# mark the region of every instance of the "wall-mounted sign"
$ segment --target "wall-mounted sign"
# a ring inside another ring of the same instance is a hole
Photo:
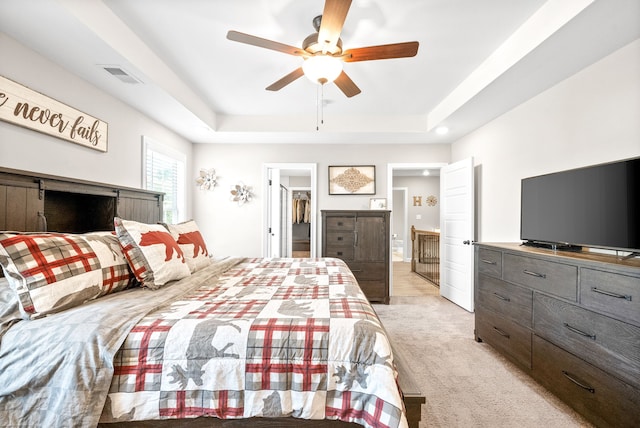
[[[108,127],[107,123],[30,89],[0,75],[0,119],[7,122],[98,150],[103,152],[107,152]]]
[[[431,195],[426,198],[426,202],[428,206],[436,206],[438,201],[436,196],[432,195]],[[413,206],[422,206],[422,196],[413,196]]]

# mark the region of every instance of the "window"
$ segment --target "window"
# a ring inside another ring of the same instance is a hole
[[[186,156],[176,150],[159,143],[143,135],[142,145],[143,149],[142,182],[143,188],[150,190],[164,192],[163,221],[169,224],[174,224],[185,220],[185,197],[186,193],[185,184],[185,174]]]

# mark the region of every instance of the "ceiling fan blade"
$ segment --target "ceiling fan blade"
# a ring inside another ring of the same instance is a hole
[[[318,33],[318,42],[322,47],[323,52],[327,52],[332,50],[331,48],[336,46],[351,4],[351,0],[326,0]]]
[[[338,77],[334,82],[343,93],[349,98],[361,93],[361,91],[343,70]]]
[[[251,35],[231,30],[227,34],[227,38],[230,40],[255,46],[273,50],[297,56],[307,56],[308,54],[303,50],[299,48]]]
[[[266,88],[266,90],[273,91],[277,91],[281,89],[285,86],[291,83],[304,75],[303,69],[300,67],[272,84]]]
[[[419,44],[416,40],[412,42],[408,42],[384,45],[372,46],[359,48],[349,49],[343,53],[342,58],[345,62],[351,62],[398,58],[408,57],[412,57],[416,55],[418,50]]]

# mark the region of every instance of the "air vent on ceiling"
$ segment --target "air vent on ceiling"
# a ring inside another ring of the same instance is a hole
[[[120,67],[116,66],[102,66],[104,70],[120,80],[125,83],[132,84],[137,84],[142,82],[133,76],[129,73],[124,70]]]

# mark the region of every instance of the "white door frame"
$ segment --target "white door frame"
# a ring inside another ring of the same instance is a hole
[[[426,163],[387,163],[387,206],[390,210],[393,205],[393,171],[396,169],[400,170],[403,169],[439,169],[448,163]],[[392,257],[390,257],[389,281],[390,285],[390,296],[393,296],[393,266]],[[392,243],[391,234],[389,237],[389,244],[390,246],[389,251],[393,251],[391,247]],[[405,231],[405,239],[410,241],[410,234]],[[404,227],[409,231],[408,219]],[[408,206],[404,212],[408,213]],[[391,214],[393,220],[393,211]],[[390,235],[392,229],[390,226]]]
[[[308,170],[311,178],[311,190],[312,200],[316,202],[315,207],[312,201],[311,217],[310,242],[310,257],[316,257],[316,238],[318,224],[317,221],[317,182],[317,163],[263,163],[263,195],[265,195],[263,206],[262,243],[263,253],[263,257],[269,254],[269,239],[267,239],[267,230],[269,226],[269,199],[270,195],[269,188],[269,170]],[[290,233],[287,238],[291,239]]]

